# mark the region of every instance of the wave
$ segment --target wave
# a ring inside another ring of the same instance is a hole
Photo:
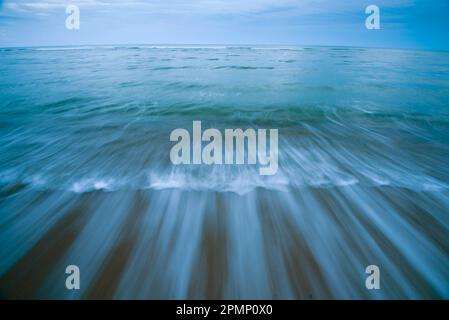
[[[161,71],[176,70],[193,69],[193,67],[191,66],[162,66],[160,67],[155,67],[150,70],[155,71]]]
[[[187,104],[174,105],[170,107],[154,105],[145,108],[131,105],[112,104],[103,107],[91,108],[95,100],[85,97],[81,99],[71,98],[47,105],[47,110],[66,123],[62,127],[52,121],[40,121],[39,126],[10,131],[2,136],[0,180],[1,188],[8,194],[19,185],[42,190],[63,190],[79,193],[101,190],[105,191],[159,189],[173,189],[244,193],[260,188],[271,190],[285,190],[289,188],[328,188],[358,185],[368,187],[387,186],[419,191],[432,191],[443,192],[448,189],[449,176],[447,142],[449,138],[449,118],[412,112],[406,113],[376,111],[375,106],[354,104],[353,108],[280,106],[241,109],[230,106]],[[222,165],[174,166],[169,162],[169,151],[172,145],[168,138],[173,128],[191,128],[191,119],[203,119],[203,128],[279,128],[279,171],[275,177],[260,177],[257,166]],[[180,81],[166,84],[175,91],[190,89],[188,83]],[[198,84],[190,88],[196,91],[211,89]],[[73,103],[77,105],[75,123],[70,107]],[[123,122],[131,113],[133,122]],[[101,126],[97,125],[100,118],[103,122]],[[80,115],[84,120],[80,124]]]
[[[239,51],[245,50],[282,51],[295,51],[299,52],[305,50],[312,50],[315,48],[309,47],[291,46],[281,47],[265,46],[267,47],[255,46],[236,46],[214,45],[117,45],[80,45],[78,46],[56,46],[36,47],[14,48],[0,48],[1,49],[16,50],[23,49],[27,49],[39,51],[51,51],[74,50],[93,50],[97,49],[104,50],[137,50],[142,49],[171,50],[189,50],[193,51],[202,50],[216,50]]]
[[[228,69],[245,70],[272,70],[276,68],[269,66],[268,67],[262,66],[240,66],[232,65],[230,66],[221,66],[213,67],[214,70],[224,69]]]
[[[385,186],[420,191],[443,192],[449,190],[449,172],[445,168],[446,159],[443,154],[432,158],[413,149],[413,145],[424,138],[420,136],[407,137],[398,135],[397,141],[372,131],[369,136],[355,135],[349,137],[342,131],[338,130],[338,123],[328,131],[307,125],[280,130],[279,147],[279,170],[275,176],[259,176],[259,165],[196,165],[174,166],[169,161],[168,156],[171,145],[168,140],[169,132],[163,133],[148,132],[148,139],[142,138],[135,140],[134,133],[137,128],[129,128],[129,132],[123,132],[116,138],[100,144],[94,130],[91,141],[85,140],[82,153],[77,152],[77,147],[70,152],[61,153],[58,148],[49,149],[45,157],[54,160],[44,164],[39,157],[27,159],[8,169],[8,160],[4,159],[4,168],[0,173],[0,189],[7,193],[18,186],[41,190],[62,190],[78,193],[95,191],[144,190],[157,190],[172,189],[223,192],[245,194],[259,188],[277,191],[306,188],[332,188],[358,185],[366,187],[376,187]],[[59,141],[53,144],[65,150],[66,146]],[[438,150],[445,147],[436,145],[431,148]],[[135,156],[123,157],[124,153]]]
[[[46,47],[28,48],[37,51],[64,51],[69,50],[67,51],[78,50],[93,50],[98,49],[103,47],[97,46],[75,46],[71,47]]]

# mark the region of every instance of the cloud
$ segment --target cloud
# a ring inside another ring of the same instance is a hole
[[[360,8],[362,0],[347,0],[343,1],[327,0],[147,0],[149,1],[139,0],[122,1],[116,0],[76,0],[71,1],[52,0],[42,1],[20,0],[13,3],[8,1],[4,5],[9,9],[18,11],[23,10],[49,10],[64,7],[70,3],[85,7],[136,8],[157,14],[249,14],[290,10],[294,11],[302,15],[313,14],[327,12],[335,12],[350,11]],[[391,7],[400,6],[405,4],[409,4],[413,0],[377,0],[376,4]]]
[[[51,7],[51,4],[46,2],[27,2],[29,3],[24,3],[23,6],[36,9],[47,9]]]

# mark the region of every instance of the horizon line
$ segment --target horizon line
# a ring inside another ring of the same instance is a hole
[[[0,46],[0,49],[15,49],[38,48],[47,48],[70,47],[83,47],[92,46],[96,47],[117,46],[176,46],[180,47],[193,46],[225,47],[232,47],[236,48],[241,47],[252,47],[256,46],[267,47],[272,47],[276,46],[285,47],[317,47],[330,48],[334,47],[364,49],[396,50],[418,51],[431,52],[440,52],[449,53],[449,49],[434,49],[424,48],[402,47],[393,47],[371,46],[340,45],[330,45],[308,44],[272,44],[250,43],[243,44],[223,43],[110,43],[100,44],[61,44],[39,45],[28,45],[20,46],[16,45],[8,46]]]

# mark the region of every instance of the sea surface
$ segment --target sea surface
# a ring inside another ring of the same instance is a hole
[[[0,298],[219,299],[319,299],[328,298],[351,299],[449,299],[449,52],[436,52],[336,47],[174,46],[115,46],[0,48]],[[279,170],[275,176],[261,176],[254,165],[206,165],[174,166],[170,161],[170,132],[178,127],[191,130],[194,119],[202,121],[203,128],[268,128],[279,129]],[[81,290],[66,290],[66,265],[80,266]],[[366,290],[366,266],[379,266],[381,290]]]

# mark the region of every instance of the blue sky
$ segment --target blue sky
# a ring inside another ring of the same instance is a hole
[[[133,0],[129,1],[107,0],[80,0],[76,1],[36,0],[0,1],[0,46],[37,46],[93,44],[210,44],[338,45],[427,49],[436,50],[449,50],[449,0],[247,0]],[[381,8],[381,30],[366,30],[365,25],[365,8],[372,3]],[[67,30],[65,26],[66,15],[65,8],[69,4],[77,4],[81,12],[81,30]]]

